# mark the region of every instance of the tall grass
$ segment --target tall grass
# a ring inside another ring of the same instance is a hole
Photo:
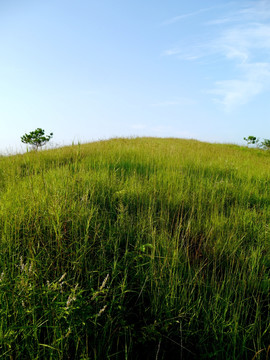
[[[269,301],[270,279],[270,155],[265,151],[229,145],[209,144],[190,140],[138,138],[134,139],[118,139],[0,158],[0,359],[221,359],[270,359],[270,305]]]

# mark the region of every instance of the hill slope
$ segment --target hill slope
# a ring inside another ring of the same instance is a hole
[[[7,359],[234,359],[266,359],[269,337],[270,312],[269,305],[270,275],[269,234],[270,206],[270,154],[264,151],[228,145],[209,144],[191,140],[144,138],[117,139],[41,152],[0,158],[0,275],[0,349],[0,358]]]

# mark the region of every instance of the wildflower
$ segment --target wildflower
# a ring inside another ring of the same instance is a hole
[[[109,274],[107,274],[107,275],[104,279],[101,286],[100,285],[99,291],[96,291],[91,298],[91,300],[94,300],[99,294],[103,289],[105,287],[106,283],[107,282],[109,278]]]
[[[107,305],[105,305],[99,312],[97,315],[98,318],[103,312],[104,312],[107,307]]]
[[[66,309],[65,307],[66,310],[70,307],[71,303],[75,301],[76,299],[75,295],[71,294],[72,295],[69,295],[66,305]]]
[[[34,273],[33,272],[33,263],[31,262],[30,266],[28,268],[28,274]]]
[[[21,272],[23,272],[25,268],[25,264],[23,263],[23,259],[21,255],[20,260],[20,264]]]
[[[101,291],[105,286],[107,281],[109,277],[109,274],[107,274],[107,275],[103,281],[103,282],[99,290]]]
[[[70,306],[72,302],[76,301],[76,297],[75,294],[78,287],[78,285],[77,283],[75,287],[72,291],[72,294],[69,295],[66,305],[66,309],[65,307],[66,311]]]
[[[62,281],[65,277],[67,273],[64,273],[61,277],[58,282],[61,283]]]

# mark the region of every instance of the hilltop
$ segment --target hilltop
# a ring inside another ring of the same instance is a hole
[[[270,154],[266,151],[233,145],[204,143],[194,140],[151,138],[120,139],[122,138],[0,158],[0,307],[0,359],[240,359],[267,359],[269,351],[270,229]]]

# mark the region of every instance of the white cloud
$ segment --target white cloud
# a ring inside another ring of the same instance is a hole
[[[240,80],[234,79],[236,80],[228,80],[216,82],[216,88],[208,92],[211,94],[216,95],[213,100],[224,105],[227,111],[231,111],[234,106],[246,104],[252,97],[258,94],[262,91],[262,86],[259,82],[255,82],[247,80]]]
[[[224,55],[229,59],[237,59],[243,62],[251,61],[258,56],[258,50],[259,52],[259,57],[263,51],[270,61],[270,26],[262,24],[244,24],[242,25],[227,29],[213,42],[213,46],[216,52],[222,53]]]
[[[183,19],[195,16],[200,14],[201,13],[206,12],[211,10],[216,7],[211,7],[209,8],[204,8],[200,9],[197,11],[192,12],[173,17],[170,19],[166,20],[161,24],[163,25],[167,25],[175,23]]]
[[[171,100],[163,101],[151,104],[149,105],[152,107],[161,107],[176,106],[180,106],[191,105],[195,104],[195,100],[190,98],[184,97],[180,97],[182,98],[178,98]]]
[[[162,55],[167,56],[178,56],[176,57],[182,60],[196,60],[205,56],[205,50],[202,46],[201,51],[200,53],[199,48],[199,46],[197,46],[193,48],[191,46],[188,50],[187,48],[182,46],[183,47],[175,47],[164,51]]]
[[[228,23],[230,23],[234,21],[231,17],[226,17],[224,18],[220,18],[213,20],[208,21],[204,24],[207,25],[222,25]]]
[[[242,19],[241,18],[245,20],[250,21],[250,20],[254,22],[257,21],[262,21],[266,20],[270,18],[270,4],[268,0],[258,0],[260,1],[256,1],[248,2],[246,6],[238,12],[238,15],[240,19]]]
[[[242,79],[238,79],[219,81],[215,82],[215,88],[208,92],[216,96],[214,98],[215,101],[224,105],[227,111],[231,111],[234,107],[239,105],[243,105],[250,101],[253,97],[259,94],[265,90],[269,87],[270,77],[270,63],[254,63],[252,64],[245,64],[241,65],[241,68],[244,73]]]
[[[254,97],[270,88],[270,27],[269,23],[270,15],[270,1],[261,0],[259,1],[246,2],[243,7],[236,9],[233,13],[231,9],[229,14],[223,14],[223,16],[215,19],[211,19],[203,24],[208,26],[219,25],[215,30],[207,33],[208,37],[203,44],[199,43],[191,46],[181,46],[166,50],[163,55],[171,56],[175,56],[183,60],[196,60],[200,58],[204,58],[210,60],[214,57],[229,61],[233,75],[232,79],[217,79],[213,85],[212,89],[207,92],[215,95],[214,101],[223,104],[226,110],[231,110],[236,106],[246,104]]]
[[[175,23],[184,19],[196,16],[202,13],[206,13],[216,9],[227,8],[225,7],[229,6],[235,2],[229,2],[226,4],[218,5],[210,7],[204,8],[199,9],[199,10],[188,13],[183,14],[176,16],[173,17],[164,21],[162,24],[163,25],[169,25]]]
[[[229,29],[224,32],[215,43],[216,52],[221,54],[229,60],[235,60],[235,65],[234,69],[238,74],[238,78],[230,80],[221,80],[216,82],[215,87],[212,92],[219,96],[220,102],[224,104],[227,110],[231,110],[236,106],[248,103],[252,98],[268,89],[270,82],[270,26],[262,24],[248,25]],[[264,62],[259,62],[258,59],[263,57],[266,61]]]

